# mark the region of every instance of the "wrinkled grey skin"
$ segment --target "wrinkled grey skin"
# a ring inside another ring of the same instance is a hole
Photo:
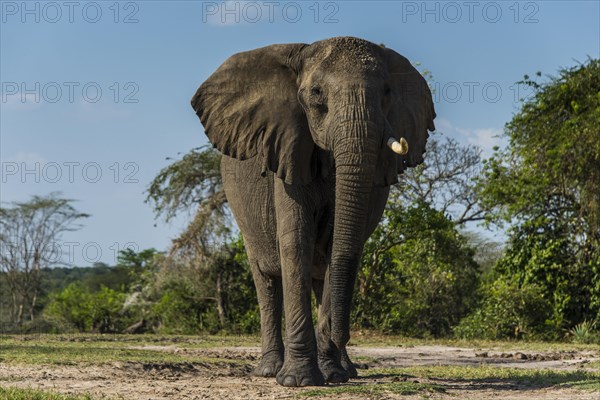
[[[430,92],[424,79],[405,58],[393,51],[357,38],[339,37],[313,43],[274,45],[236,54],[223,63],[200,87],[192,99],[192,105],[199,117],[212,144],[223,153],[222,174],[227,198],[244,238],[260,305],[262,342],[262,359],[254,374],[261,376],[275,376],[279,384],[287,386],[321,385],[325,382],[343,382],[358,375],[346,352],[352,294],[363,245],[380,220],[390,187],[404,169],[421,163],[429,130],[433,130],[435,114]],[[405,157],[395,154],[385,145],[389,136],[406,138],[410,151]],[[318,325],[314,329],[311,316],[311,289],[315,294],[318,306]],[[285,312],[285,347],[281,335],[282,307]]]

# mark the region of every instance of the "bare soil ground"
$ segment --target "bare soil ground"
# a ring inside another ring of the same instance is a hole
[[[0,363],[0,385],[49,390],[67,394],[89,393],[95,398],[140,399],[227,399],[244,400],[249,399],[328,398],[348,400],[353,399],[455,399],[600,400],[600,392],[536,380],[510,379],[449,378],[427,377],[389,372],[391,368],[434,367],[486,366],[496,368],[515,368],[558,371],[599,371],[600,352],[591,351],[504,352],[493,349],[473,349],[434,345],[390,347],[351,347],[349,352],[359,366],[359,378],[343,385],[330,385],[324,389],[306,388],[285,388],[276,384],[274,379],[253,377],[250,372],[260,356],[259,347],[188,348],[171,345],[167,346],[131,346],[127,348],[221,359],[215,362],[179,362],[175,363],[111,362],[94,365],[35,365]],[[416,393],[404,393],[392,390],[376,390],[396,382],[434,385],[442,390],[421,389]]]

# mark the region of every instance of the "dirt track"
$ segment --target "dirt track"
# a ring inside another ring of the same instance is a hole
[[[270,399],[303,398],[303,394],[315,388],[288,389],[278,386],[272,378],[253,378],[250,373],[259,356],[259,349],[254,347],[243,347],[200,349],[181,348],[174,346],[144,346],[130,348],[163,351],[223,359],[223,363],[144,363],[118,362],[92,366],[64,365],[41,366],[0,364],[0,382],[6,386],[28,387],[53,390],[64,393],[89,393],[98,398],[106,397],[132,399]],[[421,366],[476,366],[484,364],[500,368],[508,367],[581,371],[591,362],[600,360],[600,354],[591,352],[558,352],[536,353],[515,352],[505,353],[492,350],[470,349],[440,346],[417,346],[413,347],[351,347],[350,353],[360,365],[359,375],[364,376],[342,386],[375,386],[381,384],[401,381],[436,384],[444,387],[444,392],[424,391],[414,395],[401,395],[386,391],[366,393],[340,393],[329,397],[336,399],[424,399],[463,399],[594,400],[600,399],[599,392],[502,379],[495,380],[467,379],[428,379],[382,373],[366,375],[367,369]],[[246,359],[246,363],[233,362]]]

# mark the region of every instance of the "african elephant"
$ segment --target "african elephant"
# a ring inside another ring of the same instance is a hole
[[[191,102],[211,142],[223,155],[221,169],[226,195],[245,242],[256,288],[261,313],[262,359],[254,374],[261,376],[276,376],[277,383],[287,386],[321,385],[325,382],[344,382],[357,375],[345,348],[350,338],[350,307],[363,245],[380,220],[392,184],[396,183],[399,173],[422,162],[429,130],[433,131],[435,114],[430,91],[425,80],[407,59],[390,49],[354,37],[337,37],[309,44],[279,44],[239,53],[230,57],[199,87]],[[315,295],[318,308],[318,321],[315,333],[311,312],[311,289]],[[285,347],[281,335],[282,308],[285,312]]]

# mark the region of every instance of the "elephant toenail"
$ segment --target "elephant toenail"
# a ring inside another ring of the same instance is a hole
[[[293,387],[297,386],[296,381],[294,377],[289,375],[285,377],[282,384],[284,386]]]

